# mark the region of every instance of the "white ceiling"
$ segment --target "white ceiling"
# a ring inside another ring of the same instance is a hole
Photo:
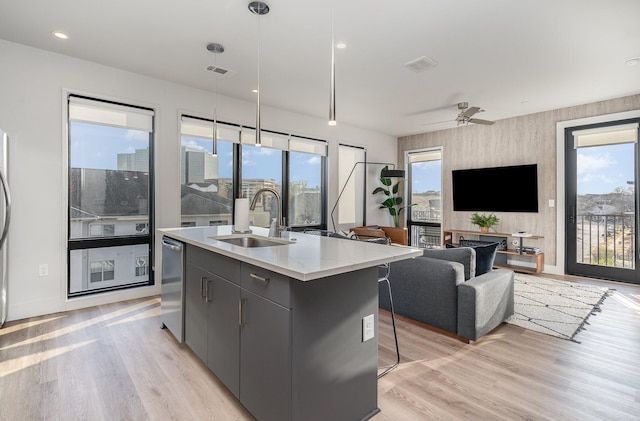
[[[454,119],[458,112],[455,104],[463,100],[486,110],[475,117],[494,120],[640,93],[640,66],[627,67],[624,60],[640,56],[640,0],[403,0],[387,1],[335,0],[267,0],[272,12],[260,18],[260,80],[262,104],[328,119],[331,40],[331,2],[333,6],[335,40],[346,41],[348,48],[336,51],[337,116],[338,122],[397,136],[455,127],[455,122],[431,124]],[[0,37],[4,39],[214,92],[215,78],[218,78],[218,93],[254,102],[253,88],[257,86],[258,17],[247,10],[248,0],[0,0]],[[216,59],[205,47],[209,42],[220,42],[227,51],[216,57],[218,65],[238,72],[234,77],[218,76],[204,69]],[[436,68],[417,74],[402,65],[421,56],[427,56],[440,63]],[[64,41],[51,36],[54,29],[68,33],[69,39]]]

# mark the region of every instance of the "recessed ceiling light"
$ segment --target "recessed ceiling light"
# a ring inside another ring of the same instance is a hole
[[[253,94],[254,93],[257,93],[259,91],[256,89],[252,89]]]
[[[625,63],[627,67],[632,67],[638,65],[640,62],[640,57],[635,57],[626,60]]]
[[[342,42],[338,42],[336,45],[336,47],[339,49],[343,49],[347,47],[346,43]]]
[[[57,31],[55,31],[51,33],[56,37],[62,39],[68,39],[68,37],[65,33]]]

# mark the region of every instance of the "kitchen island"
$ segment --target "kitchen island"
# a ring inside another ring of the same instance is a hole
[[[254,236],[267,232],[254,227],[252,236],[232,235],[231,226],[158,229],[158,234],[186,243],[184,289],[184,341],[258,420],[353,420],[368,419],[377,413],[377,353],[378,265],[421,255],[421,249],[390,246],[289,232],[276,239]],[[261,246],[251,247],[240,245],[244,237]],[[263,240],[273,241],[266,246],[259,243]]]

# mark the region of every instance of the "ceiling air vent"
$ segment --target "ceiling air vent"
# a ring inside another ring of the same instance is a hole
[[[234,75],[238,72],[232,70],[226,69],[218,66],[210,65],[206,68],[206,70],[211,71],[215,73],[229,77]]]
[[[404,66],[415,72],[420,72],[432,69],[438,65],[437,61],[425,56],[417,58],[404,64]]]

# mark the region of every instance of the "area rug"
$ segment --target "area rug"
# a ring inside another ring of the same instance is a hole
[[[600,305],[606,297],[612,294],[613,289],[557,280],[543,277],[516,273],[514,288],[515,299],[514,304],[515,313],[506,322],[528,329],[576,342],[575,335],[583,329],[590,315],[600,311]]]

